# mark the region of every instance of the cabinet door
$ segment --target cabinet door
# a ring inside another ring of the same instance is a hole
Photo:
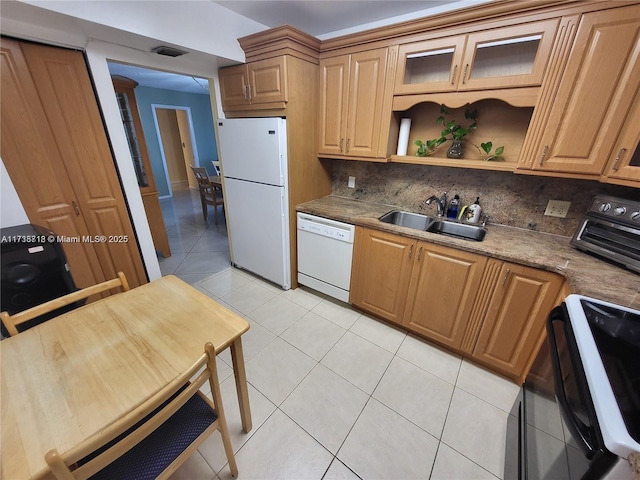
[[[412,267],[412,263],[415,247],[415,241],[396,235],[374,230],[357,227],[355,241],[354,263],[352,274],[350,300],[355,306],[393,322],[400,324],[403,316]]]
[[[247,66],[245,64],[219,69],[219,78],[221,94],[221,99],[223,110],[230,106],[245,105],[249,104],[248,90],[249,82],[247,70]]]
[[[554,273],[505,262],[502,267],[495,290],[490,302],[473,354],[475,358],[511,376],[521,376],[540,342],[540,338],[544,333],[545,320],[554,306],[563,281],[562,277]]]
[[[283,56],[252,62],[247,64],[247,68],[249,81],[249,96],[251,104],[257,104],[275,102],[287,102],[286,73],[286,56]]]
[[[324,59],[320,63],[320,71],[321,79],[320,83],[319,136],[319,153],[340,155],[344,153],[344,145],[346,133],[346,123],[348,92],[349,56],[341,56],[332,58]]]
[[[409,301],[403,320],[403,325],[442,344],[459,349],[481,280],[487,259],[483,256],[437,245],[420,242],[417,246],[417,254],[408,295]]]
[[[464,58],[461,64],[462,71],[458,85],[458,90],[491,89],[513,87],[540,86],[550,55],[559,19],[545,21],[512,26],[470,34],[467,39]]]
[[[75,194],[45,113],[18,42],[3,37],[1,49],[1,96],[0,103],[1,125],[0,154],[31,223],[45,227],[58,235],[75,238],[90,235],[82,216],[78,216],[74,207]],[[106,280],[93,244],[82,242],[62,244],[64,249],[75,284],[80,288],[87,287]]]
[[[147,283],[146,275],[106,135],[85,62],[81,52],[46,46],[23,43],[21,47],[29,72],[48,122],[47,128],[51,130],[59,155],[39,159],[41,163],[51,162],[43,170],[33,167],[30,148],[15,152],[17,156],[7,163],[7,168],[17,188],[21,200],[34,194],[34,189],[18,189],[19,185],[25,186],[31,184],[35,187],[56,177],[43,177],[52,169],[65,170],[74,195],[65,201],[73,204],[75,217],[81,217],[90,236],[104,236],[105,241],[95,242],[78,242],[93,250],[99,261],[104,279],[115,278],[118,271],[123,271],[132,287]],[[31,168],[27,170],[14,169],[14,162],[26,162]],[[28,178],[14,179],[14,171],[16,176],[26,173]],[[29,217],[34,219],[37,212],[27,210]],[[30,136],[33,132],[27,131],[20,134]]]
[[[383,109],[387,52],[387,48],[351,54],[349,78],[349,88],[347,126],[345,150],[346,155],[358,157],[378,157],[378,146],[383,118]]]
[[[630,113],[626,121],[619,138],[613,150],[605,173],[607,182],[640,187],[640,130],[638,127],[640,124],[640,95],[636,92],[635,100]]]
[[[585,14],[581,20],[570,57],[556,95],[550,97],[553,104],[541,142],[534,157],[533,168],[539,170],[598,175],[602,173],[637,92],[640,80],[640,4],[608,11]]]
[[[465,39],[464,35],[402,45],[399,49],[394,94],[408,94],[451,91],[455,91],[461,68],[462,55]]]

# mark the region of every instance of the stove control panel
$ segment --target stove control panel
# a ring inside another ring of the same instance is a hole
[[[587,213],[593,213],[599,216],[607,218],[614,222],[621,222],[636,225],[640,225],[640,201],[636,201],[603,195],[597,195],[593,200],[591,205]]]

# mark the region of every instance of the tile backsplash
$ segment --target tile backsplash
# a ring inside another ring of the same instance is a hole
[[[349,198],[390,205],[410,211],[436,215],[435,205],[426,206],[423,201],[432,195],[440,196],[446,191],[449,200],[458,193],[462,205],[472,204],[478,196],[484,213],[491,217],[488,222],[567,236],[572,236],[595,195],[599,193],[632,199],[640,198],[640,189],[603,184],[596,181],[565,179],[469,169],[403,164],[333,160],[332,194]],[[548,200],[571,201],[567,219],[543,216]],[[355,176],[355,188],[348,188],[348,176]]]

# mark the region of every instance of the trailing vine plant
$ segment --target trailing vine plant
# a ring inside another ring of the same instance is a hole
[[[464,117],[471,123],[466,127],[457,124],[455,120],[446,120],[445,115],[450,113],[443,104],[439,110],[441,114],[436,120],[436,124],[442,124],[443,128],[440,138],[431,139],[424,142],[421,140],[415,140],[414,143],[418,148],[416,155],[422,157],[429,156],[436,152],[441,145],[448,140],[455,140],[464,141],[474,146],[480,154],[483,160],[488,161],[505,161],[502,155],[504,151],[504,146],[497,147],[492,154],[493,142],[489,141],[477,145],[465,138],[471,132],[477,128],[478,110],[465,109]]]

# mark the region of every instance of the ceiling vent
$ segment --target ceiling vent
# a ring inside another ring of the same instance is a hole
[[[176,57],[189,53],[172,47],[163,46],[159,46],[152,49],[151,52],[161,55],[172,57]]]

